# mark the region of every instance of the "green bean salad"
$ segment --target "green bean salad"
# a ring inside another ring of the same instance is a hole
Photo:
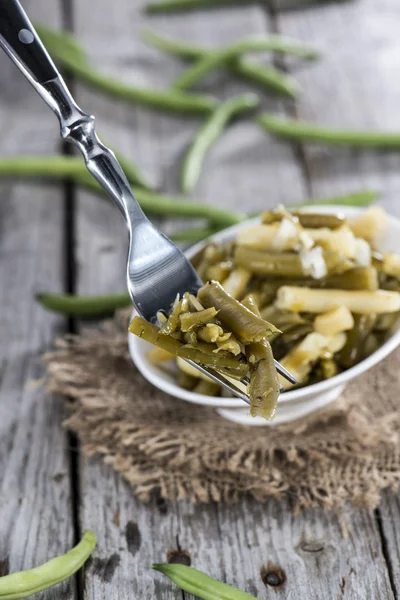
[[[297,380],[296,386],[306,386],[334,376],[360,362],[379,347],[396,324],[400,314],[400,255],[393,253],[382,254],[376,250],[387,226],[387,214],[375,205],[351,220],[340,214],[292,213],[282,207],[264,212],[260,222],[239,231],[235,240],[225,244],[209,243],[192,261],[205,284],[195,296],[188,294],[176,299],[169,316],[159,315],[159,328],[136,316],[130,325],[130,331],[155,345],[148,355],[151,362],[158,363],[173,359],[177,362],[177,383],[184,388],[199,393],[213,396],[223,393],[217,385],[188,364],[184,358],[209,366],[238,381],[249,378],[250,415],[272,419],[275,412],[280,389],[289,390],[294,386],[277,374],[273,360],[277,359]]]

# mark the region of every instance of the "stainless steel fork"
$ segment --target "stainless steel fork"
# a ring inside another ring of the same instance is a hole
[[[169,311],[177,295],[188,291],[195,294],[202,283],[193,267],[180,250],[148,220],[133,195],[130,185],[113,153],[98,139],[95,130],[94,117],[82,111],[75,102],[59,72],[44,47],[28,17],[17,0],[0,0],[0,45],[5,51],[56,115],[59,120],[62,138],[72,142],[79,148],[89,171],[110,196],[120,210],[126,222],[129,234],[129,251],[127,265],[127,285],[133,304],[140,315],[151,323],[156,321],[158,311]],[[210,369],[187,361],[233,394],[248,402],[248,396],[220,374]],[[277,362],[277,370],[290,381],[295,382],[294,378]]]

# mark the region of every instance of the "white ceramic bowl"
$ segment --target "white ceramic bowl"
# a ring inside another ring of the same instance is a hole
[[[274,421],[270,423],[261,418],[254,418],[249,416],[248,406],[242,401],[236,398],[210,397],[185,390],[176,385],[173,369],[169,369],[165,365],[159,366],[151,364],[146,357],[151,345],[130,333],[129,336],[129,348],[133,362],[142,374],[156,387],[175,397],[188,402],[204,405],[216,408],[220,415],[232,421],[243,424],[257,426],[270,426],[292,421],[320,409],[338,398],[347,383],[381,361],[400,344],[400,328],[398,328],[376,352],[352,368],[330,379],[302,388],[286,392],[280,396],[277,413]],[[204,242],[195,245],[186,252],[188,258],[192,257],[209,241],[226,242],[234,238],[238,231],[258,222],[257,218],[236,225],[216,234]],[[389,227],[384,239],[380,245],[381,251],[399,250],[400,242],[400,220],[390,215],[389,220]],[[344,206],[323,206],[315,205],[301,210],[330,214],[340,212],[349,217],[355,216],[363,210]]]

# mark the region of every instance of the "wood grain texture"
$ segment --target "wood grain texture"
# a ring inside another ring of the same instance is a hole
[[[186,503],[145,506],[135,500],[130,490],[112,470],[93,459],[81,463],[81,526],[94,528],[99,537],[98,548],[85,580],[85,598],[181,598],[181,594],[171,583],[148,570],[151,562],[165,560],[169,550],[178,550],[178,558],[190,554],[192,565],[262,598],[314,599],[393,598],[387,565],[381,546],[380,531],[374,515],[351,510],[340,520],[333,514],[313,510],[294,518],[287,503],[261,505],[245,500],[235,507],[193,506]],[[170,36],[217,45],[249,33],[265,31],[273,25],[257,6],[199,13],[195,16],[181,15],[144,18],[137,3],[121,0],[111,13],[101,0],[93,12],[91,2],[74,2],[75,29],[97,67],[110,74],[138,84],[161,88],[167,86],[182,68],[179,63],[143,45],[138,36],[143,24]],[[330,171],[331,160],[322,153],[326,170],[310,169],[310,180],[306,179],[290,145],[270,139],[252,123],[247,121],[235,124],[213,148],[195,195],[209,202],[252,211],[281,202],[294,203],[305,198],[310,183],[315,194],[326,195],[350,191],[372,183],[366,165],[358,177],[360,156],[343,173],[338,168],[348,163],[341,159],[335,171]],[[99,132],[139,164],[164,191],[175,192],[178,188],[180,158],[199,121],[168,116],[103,98],[79,85],[76,94],[81,105],[97,116]],[[79,190],[77,197],[76,231],[77,253],[77,292],[97,293],[124,289],[126,240],[124,224],[115,208]],[[318,65],[296,67],[296,73],[305,88],[305,97],[299,110],[316,89],[329,90],[337,76],[338,63],[328,63],[328,73]],[[228,79],[224,73],[217,73],[197,89],[217,91],[221,99],[248,87]],[[306,27],[295,29],[293,22],[312,19],[313,10],[284,15],[286,27],[291,23],[294,30],[287,32],[312,42],[317,34]],[[286,108],[279,100],[264,97],[263,109],[283,112]],[[322,100],[315,110],[321,120],[326,116]],[[330,5],[323,9],[336,14],[342,7]],[[180,223],[161,223],[169,232]],[[344,94],[341,112],[346,108]],[[329,36],[326,28],[322,41]]]
[[[63,194],[61,188],[11,183],[0,184],[0,340],[0,563],[13,571],[30,568],[70,549],[74,542],[67,440],[61,426],[63,412],[61,400],[47,395],[34,381],[44,376],[39,354],[51,345],[53,337],[63,329],[63,320],[45,313],[33,300],[34,293],[42,289],[63,290]],[[7,57],[0,53],[2,84],[0,90],[0,153],[2,157],[19,153],[46,154],[57,150],[59,143],[57,120]],[[60,18],[59,3],[34,0],[28,8],[32,18],[58,24]],[[75,598],[75,584],[72,580],[36,598]]]
[[[284,34],[305,39],[320,48],[323,58],[305,69],[295,71],[304,93],[297,106],[298,116],[311,122],[357,129],[400,131],[400,115],[398,109],[398,100],[400,89],[397,60],[400,52],[400,38],[393,32],[400,16],[400,6],[397,0],[384,0],[378,3],[373,0],[360,0],[356,2],[343,2],[327,4],[308,10],[279,14],[277,18],[278,30]],[[370,188],[380,192],[383,204],[392,212],[399,214],[400,173],[398,152],[357,151],[340,148],[329,148],[307,145],[304,152],[312,192],[317,197],[340,194],[363,188]]]

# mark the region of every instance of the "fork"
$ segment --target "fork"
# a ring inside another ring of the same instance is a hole
[[[96,136],[94,117],[82,111],[76,103],[18,0],[0,0],[0,45],[59,119],[62,138],[75,144],[82,153],[88,170],[113,200],[125,219],[129,235],[129,248],[127,264],[127,285],[134,306],[143,319],[156,323],[158,311],[169,313],[176,296],[188,292],[195,294],[203,284],[191,264],[181,251],[148,220],[132,193],[131,188],[115,156]],[[207,367],[188,361],[192,365],[234,395],[249,403],[248,395],[224,376]],[[275,360],[278,372],[294,384],[296,380]],[[242,383],[249,383],[246,378]]]

